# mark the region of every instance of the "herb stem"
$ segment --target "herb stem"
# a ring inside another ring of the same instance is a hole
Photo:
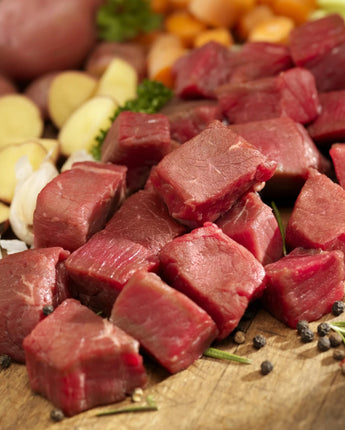
[[[213,358],[226,360],[233,361],[245,364],[250,364],[253,362],[249,359],[235,354],[229,353],[227,352],[216,348],[210,347],[204,351],[203,355],[209,357]]]
[[[144,405],[132,406],[110,410],[100,412],[95,415],[97,416],[102,416],[119,414],[123,413],[138,412],[157,411],[158,407],[153,397],[152,396],[148,396],[146,400],[147,403]]]

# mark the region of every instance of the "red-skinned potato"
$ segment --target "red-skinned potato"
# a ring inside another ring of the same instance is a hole
[[[48,95],[51,83],[56,75],[57,76],[58,72],[51,72],[43,75],[39,77],[30,83],[25,90],[24,94],[28,97],[37,105],[41,112],[42,119],[49,119],[48,99]]]
[[[96,4],[95,0],[7,0],[0,0],[0,72],[13,79],[25,81],[34,79],[43,74],[52,71],[57,70],[79,68],[96,41],[96,27],[95,22]]]
[[[0,74],[0,96],[8,94],[16,93],[17,91],[17,89],[10,79]]]

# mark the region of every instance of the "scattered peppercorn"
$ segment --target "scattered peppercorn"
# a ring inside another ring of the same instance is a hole
[[[64,414],[62,410],[58,409],[53,409],[50,414],[51,419],[56,422],[59,422],[63,420],[64,418]]]
[[[259,349],[265,346],[266,344],[266,338],[262,335],[258,335],[253,338],[253,344],[256,349]]]
[[[320,323],[317,328],[318,335],[322,337],[328,335],[330,331],[331,328],[329,324],[327,323]]]
[[[314,334],[310,328],[307,328],[301,331],[301,338],[302,342],[307,343],[311,342],[314,338]]]
[[[142,388],[138,387],[139,388],[135,388],[132,394],[131,398],[133,403],[141,402],[143,399],[144,392],[143,392]]]
[[[333,354],[333,358],[336,360],[340,361],[345,359],[345,352],[339,349],[335,349],[337,350],[334,350]]]
[[[332,314],[336,316],[338,316],[344,312],[345,308],[345,303],[342,301],[336,301],[332,306]]]
[[[332,332],[329,336],[330,342],[332,347],[336,347],[342,344],[342,338],[340,334],[336,332]]]
[[[54,311],[54,307],[51,305],[45,305],[42,309],[43,314],[46,316],[47,316],[53,312]]]
[[[9,368],[12,362],[12,361],[11,357],[6,354],[0,354],[0,365],[1,369],[5,369]]]
[[[323,352],[329,350],[331,346],[331,345],[329,337],[325,336],[322,336],[318,341],[317,346],[319,350],[319,351]]]
[[[304,320],[300,320],[299,322],[298,320],[297,327],[297,331],[299,335],[301,335],[301,331],[309,328],[309,324],[308,321]]]
[[[270,361],[266,360],[261,363],[261,372],[263,375],[267,375],[269,373],[273,370],[273,365]]]
[[[245,334],[244,332],[239,330],[239,331],[236,332],[234,338],[235,343],[239,344],[243,344],[245,342],[246,338]]]

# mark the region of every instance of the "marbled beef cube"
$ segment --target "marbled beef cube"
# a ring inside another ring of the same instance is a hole
[[[122,400],[136,388],[145,386],[146,376],[142,358],[138,353],[139,343],[134,339],[110,322],[97,315],[74,299],[67,299],[51,314],[39,323],[31,333],[25,338],[24,343],[26,362],[31,388],[46,397],[57,407],[63,410],[66,415],[71,416],[96,406],[111,403]]]
[[[169,120],[171,137],[178,142],[183,143],[189,140],[198,134],[206,128],[208,124],[215,120],[222,120],[223,115],[218,102],[215,100],[189,100],[175,99],[161,110],[161,113],[166,115]]]
[[[214,221],[231,207],[238,198],[250,189],[260,186],[273,175],[276,163],[267,159],[261,152],[241,137],[233,132],[219,121],[213,121],[205,130],[166,156],[156,167],[149,180],[162,196],[172,216],[190,227],[200,226],[206,221]]]
[[[156,274],[140,271],[133,275],[121,292],[114,305],[110,320],[139,341],[142,346],[163,366],[171,373],[175,373],[186,368],[202,355],[216,337],[218,333],[216,325],[209,315],[186,296],[165,283]]]
[[[331,147],[329,151],[334,167],[336,176],[339,183],[344,189],[345,187],[345,144],[343,143],[336,143],[331,146]]]
[[[229,128],[240,135],[260,150],[265,155],[269,158],[277,162],[277,167],[273,176],[268,183],[264,191],[273,195],[278,195],[279,197],[297,195],[305,181],[308,175],[308,170],[310,166],[324,173],[330,171],[330,163],[320,152],[304,127],[290,118],[286,117],[259,121],[249,122],[242,124],[230,125]]]
[[[325,250],[334,250],[338,249],[345,252],[345,190],[339,185],[326,176],[311,169],[309,177],[305,183],[296,201],[286,229],[286,243],[291,249],[296,247],[311,248],[319,248]]]
[[[185,55],[179,58],[175,63],[173,67],[173,74],[175,82],[175,94],[182,98],[196,98],[200,97],[211,98],[215,98],[215,90],[218,86],[227,82],[231,74],[231,60],[233,53],[225,46],[217,42],[211,41],[198,48],[194,49]]]
[[[169,150],[170,144],[170,135],[169,122],[167,117],[160,113],[154,114],[150,114],[127,111],[123,111],[117,117],[110,128],[102,145],[101,152],[101,160],[104,162],[110,162],[125,165],[129,167],[150,166],[158,163]]]
[[[263,297],[263,301],[268,310],[278,319],[293,328],[297,327],[297,322],[301,320],[314,321],[331,311],[333,303],[338,300],[342,300],[344,295],[344,254],[340,251],[323,251],[319,249],[309,249],[297,248],[289,254],[278,261],[265,266],[267,285]]]
[[[258,193],[250,192],[245,195],[226,213],[222,217],[218,219],[216,223],[224,233],[245,247],[264,265],[276,261],[282,257],[283,253],[283,245],[281,235],[277,221],[270,207],[263,202]]]
[[[314,76],[307,69],[299,68],[292,68],[274,77],[263,78],[241,83],[232,83],[221,86],[217,89],[217,96],[224,114],[231,123],[241,123],[264,120],[284,116],[289,117],[295,121],[304,124],[309,123],[315,119],[320,112],[320,106],[316,89]]]
[[[108,315],[117,296],[125,284],[136,270],[143,269],[149,271],[157,271],[159,262],[158,253],[164,245],[185,232],[186,228],[171,217],[162,199],[154,190],[142,190],[128,197],[121,207],[114,215],[103,230],[95,235],[83,246],[74,252],[66,262],[67,269],[76,286],[74,290],[77,297],[84,303],[96,310],[103,310],[104,314]]]
[[[343,73],[345,65],[345,25],[342,17],[336,14],[332,14],[320,19],[308,21],[297,28],[293,29],[290,35],[290,51],[294,62],[297,66],[306,68],[312,72],[315,78],[317,88],[319,92],[338,90],[345,89],[345,83]]]
[[[57,247],[39,249],[32,249],[12,254],[0,259],[0,354],[6,354],[16,361],[24,362],[25,358],[22,343],[24,339],[44,316],[43,307],[48,306],[57,307],[65,298],[69,297],[68,282],[64,266],[64,262],[69,252]]]
[[[313,123],[309,125],[307,129],[312,139],[316,142],[319,147],[325,146],[327,147],[332,143],[345,141],[345,90],[340,91],[332,91],[325,93],[319,93],[319,99],[321,104],[322,110],[320,114]]]
[[[63,172],[47,184],[38,195],[34,217],[33,227],[35,247],[59,246],[70,251],[74,251],[81,246],[95,233],[103,228],[107,220],[124,198],[125,192],[126,167],[103,163],[93,162],[82,162],[74,164],[72,169]]]
[[[265,285],[265,272],[261,263],[247,249],[230,238],[219,228],[213,223],[205,223],[204,227],[197,228],[191,232],[173,240],[162,249],[160,256],[163,277],[169,284],[189,297],[209,314],[216,323],[219,331],[218,339],[222,339],[229,335],[237,326],[251,300],[261,295]]]

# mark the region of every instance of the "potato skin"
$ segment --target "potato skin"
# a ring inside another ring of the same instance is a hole
[[[87,0],[0,0],[0,72],[15,80],[28,81],[50,71],[80,67],[87,54],[93,46],[96,40],[95,12],[96,13],[95,1]]]

